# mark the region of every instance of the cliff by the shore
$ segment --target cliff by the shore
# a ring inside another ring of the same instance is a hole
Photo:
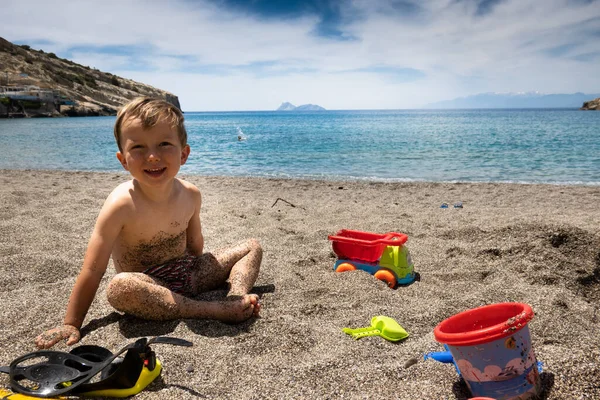
[[[53,53],[47,53],[42,50],[35,50],[26,45],[16,45],[0,37],[0,118],[15,115],[31,117],[44,116],[86,116],[115,115],[119,107],[135,97],[144,96],[163,98],[181,109],[178,96],[151,86],[78,64],[69,60],[59,58]]]
[[[596,99],[590,101],[584,102],[582,107],[579,109],[584,110],[596,110],[600,111],[600,98],[596,98]]]

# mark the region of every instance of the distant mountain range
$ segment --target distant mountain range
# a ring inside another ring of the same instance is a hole
[[[276,111],[323,111],[326,109],[322,107],[317,105],[309,104],[302,105],[297,107],[292,104],[288,102],[283,102],[280,106]]]
[[[525,93],[483,93],[475,95],[437,102],[426,105],[424,108],[433,109],[462,109],[485,108],[581,108],[584,102],[600,97],[599,93],[591,94],[586,94],[579,92],[571,94],[545,94],[537,92],[527,92]]]

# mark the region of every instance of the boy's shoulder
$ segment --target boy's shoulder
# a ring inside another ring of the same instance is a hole
[[[112,197],[117,198],[131,198],[131,194],[134,189],[134,183],[133,178],[132,180],[126,181],[121,183],[113,189],[108,198]]]
[[[129,180],[120,184],[114,188],[105,201],[114,208],[121,208],[128,205],[132,203],[133,196],[134,190],[134,184],[133,180]]]
[[[200,191],[198,187],[190,182],[182,179],[176,178],[176,180],[186,192],[190,193],[191,195],[198,196],[200,195]]]

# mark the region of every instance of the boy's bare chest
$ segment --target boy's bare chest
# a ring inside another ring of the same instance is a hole
[[[146,268],[163,263],[168,260],[181,256],[185,253],[187,242],[186,231],[193,211],[174,207],[169,210],[152,211],[147,213],[139,212],[136,217],[129,221],[121,232],[118,249],[113,256],[117,269],[124,271],[140,271]]]

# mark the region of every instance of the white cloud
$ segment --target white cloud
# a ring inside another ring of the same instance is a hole
[[[342,14],[346,25],[336,27],[360,40],[338,41],[313,35],[319,17],[307,15],[296,19],[261,19],[251,15],[217,8],[209,2],[106,1],[101,4],[91,2],[30,0],[26,6],[13,1],[3,5],[3,24],[0,36],[20,43],[51,42],[36,47],[62,55],[68,54],[76,62],[144,82],[177,94],[185,110],[255,110],[274,109],[284,100],[295,104],[315,103],[331,109],[382,108],[416,108],[430,102],[482,92],[531,91],[552,92],[600,92],[600,77],[595,69],[594,57],[600,57],[600,6],[598,2],[580,3],[564,0],[509,0],[499,3],[486,15],[475,17],[475,2],[442,0],[413,3],[423,8],[417,14],[394,11],[387,1],[346,1]],[[402,82],[390,78],[388,74],[339,72],[367,68],[371,66],[410,68],[423,72],[425,76],[412,82]],[[564,45],[562,57],[553,56],[548,50]],[[121,50],[129,48],[139,50],[132,58]],[[105,46],[120,47],[121,51],[109,54]]]

